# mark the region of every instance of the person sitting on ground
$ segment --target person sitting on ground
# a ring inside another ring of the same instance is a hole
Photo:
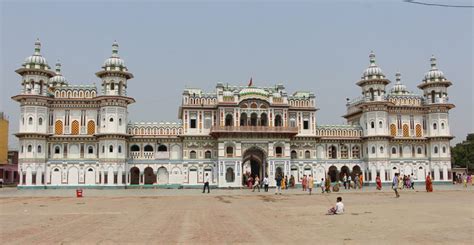
[[[330,215],[343,214],[344,212],[344,204],[342,202],[342,197],[337,197],[337,202],[335,206],[330,209],[329,209],[327,214]]]

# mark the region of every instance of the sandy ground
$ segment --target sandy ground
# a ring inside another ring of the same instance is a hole
[[[181,243],[190,244],[269,243],[284,244],[393,244],[474,244],[474,189],[447,189],[431,193],[408,191],[402,191],[401,198],[396,199],[390,190],[379,192],[369,190],[353,192],[307,195],[298,190],[286,191],[282,196],[261,192],[252,193],[247,190],[212,190],[212,194],[202,194],[197,190],[85,190],[85,198],[72,197],[73,190],[23,191],[12,189],[0,191],[0,217],[2,244],[50,244],[54,243],[105,244],[125,243],[172,244]],[[333,205],[337,196],[342,196],[347,211],[344,215],[331,216],[325,215],[328,208]]]

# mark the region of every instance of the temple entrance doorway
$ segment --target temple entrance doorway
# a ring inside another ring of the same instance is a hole
[[[254,180],[257,175],[261,182],[267,173],[267,165],[264,151],[257,147],[252,147],[247,150],[243,153],[242,174],[242,185],[247,185],[250,177]]]

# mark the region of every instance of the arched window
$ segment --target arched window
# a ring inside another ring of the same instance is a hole
[[[375,128],[375,122],[372,121],[371,123],[371,127],[372,129]]]
[[[167,150],[167,149],[166,145],[160,145],[158,148],[158,152],[166,152]]]
[[[191,152],[190,150],[190,159],[196,159],[197,157],[196,151],[192,150]]]
[[[263,126],[267,126],[268,121],[267,116],[267,114],[266,113],[262,113],[260,116],[260,125]]]
[[[78,135],[79,133],[79,122],[76,120],[74,120],[71,125],[71,134],[74,135]]]
[[[390,132],[391,136],[396,136],[397,132],[397,129],[395,124],[391,124],[390,127]]]
[[[279,146],[275,148],[276,157],[282,157],[282,147],[279,147]]]
[[[358,159],[359,157],[360,159],[360,150],[358,146],[353,146],[352,149],[352,158]]]
[[[240,119],[240,126],[246,126],[247,124],[247,119],[248,121],[247,115],[246,113],[242,113]]]
[[[342,145],[344,146],[341,146],[341,158],[343,159],[347,159],[348,157],[348,149],[346,145]]]
[[[89,146],[88,149],[88,154],[93,154],[94,152],[93,146]]]
[[[310,151],[308,150],[306,150],[305,153],[305,158],[308,159],[312,156],[310,156]]]
[[[374,145],[371,149],[372,154],[375,154],[376,152]]]
[[[226,153],[227,157],[233,157],[233,147],[229,146],[227,147],[226,148]]]
[[[291,153],[291,159],[297,159],[297,152],[294,150],[292,150]]]
[[[39,126],[42,126],[43,122],[43,118],[39,118],[38,121]]]
[[[446,147],[444,145],[442,148],[442,153],[446,153]]]
[[[433,130],[437,130],[437,124],[435,123],[433,123]]]
[[[229,182],[234,182],[235,177],[234,174],[233,168],[230,167],[226,169],[226,182],[231,183]]]
[[[434,148],[434,153],[437,154],[438,152],[438,147],[436,145]]]
[[[123,119],[119,118],[119,126],[123,125],[122,124],[122,120]]]
[[[32,146],[30,145],[28,145],[27,150],[28,152],[32,152]]]
[[[59,146],[55,146],[54,151],[55,154],[60,154],[60,147]]]
[[[33,123],[33,118],[31,117],[29,117],[28,122],[29,125],[32,125]]]
[[[136,152],[140,151],[140,147],[137,145],[132,145],[130,149],[131,152]]]
[[[122,148],[120,144],[118,147],[118,153],[122,153]]]
[[[435,103],[435,92],[434,89],[431,93],[431,103]]]
[[[441,129],[444,130],[445,128],[445,124],[443,123],[441,123]]]
[[[275,127],[279,127],[283,126],[282,118],[281,115],[276,115],[274,121],[274,123]]]
[[[422,150],[421,147],[418,147],[417,150],[417,154],[422,154]]]
[[[227,114],[225,118],[225,126],[233,126],[233,118],[231,114]]]
[[[89,135],[93,135],[95,132],[95,124],[93,120],[89,120],[87,124],[87,134]]]
[[[335,146],[333,145],[331,145],[328,149],[328,154],[329,158],[334,159],[338,158],[337,157],[337,150]]]
[[[41,153],[42,152],[42,148],[41,145],[38,145],[37,148],[37,153]]]
[[[112,82],[110,85],[110,90],[114,90],[115,88],[115,84]]]
[[[109,152],[112,153],[113,153],[113,145],[110,145],[109,148]]]
[[[153,152],[154,150],[152,146],[151,145],[147,145],[144,147],[144,151],[147,152]]]
[[[258,118],[257,113],[252,113],[250,117],[250,126],[257,126],[258,120]]]
[[[392,147],[392,154],[396,154],[397,152],[397,151],[396,147]]]
[[[379,151],[382,155],[384,152],[384,148],[381,146],[379,150]]]
[[[113,122],[114,120],[112,116],[109,120],[109,122]]]
[[[105,146],[103,144],[102,149],[102,153],[105,153]]]
[[[375,98],[374,96],[374,92],[373,88],[370,88],[369,92],[370,94],[370,99],[372,102]]]
[[[379,121],[379,128],[383,128],[383,122],[381,121]]]
[[[211,159],[212,156],[211,151],[207,150],[206,152],[205,150],[205,158],[207,159]]]

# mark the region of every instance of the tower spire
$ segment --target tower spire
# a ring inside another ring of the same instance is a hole
[[[118,48],[119,46],[116,40],[115,40],[112,45],[112,57],[118,57]]]
[[[375,55],[373,51],[371,51],[369,56],[369,60],[371,65],[375,65]]]
[[[34,54],[36,55],[40,55],[41,45],[41,43],[38,37],[35,42],[35,47],[34,51],[35,50]]]

